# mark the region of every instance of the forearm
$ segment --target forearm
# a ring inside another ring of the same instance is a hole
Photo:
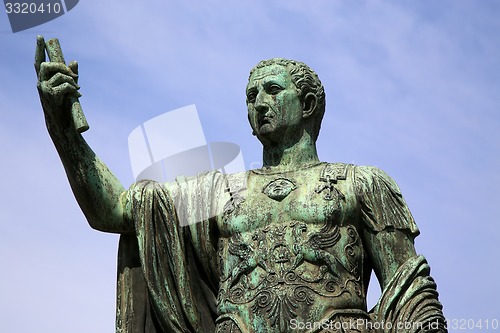
[[[131,231],[132,226],[128,225],[124,216],[124,209],[120,197],[126,191],[119,181],[107,167],[96,155],[88,145],[80,134],[78,134],[73,128],[68,128],[61,133],[55,133],[49,129],[49,132],[61,159],[74,195],[89,223],[91,227],[100,231],[121,233]]]

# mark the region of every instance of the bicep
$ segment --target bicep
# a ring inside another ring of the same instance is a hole
[[[93,216],[87,216],[88,223],[93,229],[104,232],[113,233],[130,233],[134,231],[134,225],[132,213],[132,208],[129,191],[124,190],[116,193],[115,196],[110,196],[103,198],[101,203],[94,209],[97,211]]]
[[[387,228],[381,231],[375,232],[368,230],[364,231],[365,248],[373,268],[379,281],[382,290],[392,278],[400,266],[409,259],[416,255],[413,238],[409,233],[402,230],[391,228]]]

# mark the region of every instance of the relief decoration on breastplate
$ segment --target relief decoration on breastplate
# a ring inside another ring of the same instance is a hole
[[[244,237],[239,233],[228,241],[228,252],[239,259],[239,264],[235,266],[228,275],[223,277],[219,294],[219,302],[228,301],[233,304],[250,304],[253,312],[265,316],[274,324],[286,323],[297,316],[296,312],[300,305],[312,305],[318,297],[327,298],[334,298],[346,293],[355,293],[351,296],[362,297],[360,282],[359,264],[361,248],[357,231],[354,226],[334,227],[328,232],[308,232],[307,224],[297,221],[291,221],[287,223],[268,226]]]

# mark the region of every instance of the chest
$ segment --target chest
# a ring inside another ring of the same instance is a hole
[[[356,200],[352,185],[348,178],[338,180],[333,176],[323,177],[324,166],[320,166],[314,169],[281,174],[260,174],[250,172],[247,177],[244,189],[240,189],[237,195],[231,197],[231,201],[226,203],[223,216],[219,223],[219,229],[224,237],[230,237],[235,234],[250,232],[254,230],[295,221],[306,224],[310,228],[320,230],[326,223],[331,225],[356,224]]]

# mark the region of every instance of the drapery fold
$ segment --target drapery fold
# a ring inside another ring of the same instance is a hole
[[[215,328],[214,313],[209,310],[214,309],[212,290],[207,286],[208,276],[199,270],[193,241],[190,233],[191,229],[182,226],[176,210],[189,210],[190,206],[183,203],[175,205],[169,190],[162,184],[152,181],[141,181],[133,186],[128,193],[137,235],[122,235],[120,240],[117,309],[117,333],[157,333],[161,332],[184,333],[213,332]],[[199,228],[202,233],[208,227],[199,222],[193,230]],[[201,239],[210,239],[210,235],[204,235]]]
[[[430,268],[426,260],[423,256],[416,256],[406,261],[398,270],[386,287],[381,296],[377,304],[371,312],[372,321],[379,323],[384,323],[384,329],[378,331],[381,333],[398,333],[437,332],[447,332],[445,319],[442,313],[442,306],[438,300],[438,295],[435,282],[430,275]]]

